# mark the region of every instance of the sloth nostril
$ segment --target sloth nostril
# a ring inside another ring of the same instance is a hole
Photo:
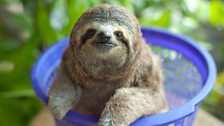
[[[105,32],[101,31],[97,36],[100,40],[105,41],[106,41],[110,40],[111,36],[112,35],[108,32]]]

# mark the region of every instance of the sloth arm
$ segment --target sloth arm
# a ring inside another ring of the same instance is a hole
[[[101,115],[100,119],[98,123],[98,126],[127,126],[129,125],[136,120],[141,117],[147,115],[164,112],[166,109],[165,100],[164,102],[162,90],[157,92],[151,91],[147,89],[141,88],[122,88],[117,90],[114,96],[107,102],[104,110]]]
[[[48,106],[51,111],[56,118],[58,119],[62,119],[66,114],[74,105],[78,100],[79,99],[81,94],[81,90],[79,87],[75,87],[73,83],[70,79],[65,69],[61,68],[64,65],[61,65],[57,76],[53,84],[49,93]]]
[[[150,61],[149,57],[144,57],[142,62],[140,63],[143,63],[137,73],[138,76],[136,81],[136,85],[128,88],[121,88],[116,90],[115,94],[111,98],[106,104],[105,108],[101,115],[100,119],[98,123],[98,126],[127,126],[139,118],[146,115],[149,115],[166,111],[167,108],[166,103],[165,96],[162,83],[162,78],[159,60],[158,58],[152,55],[151,55],[153,59],[153,62],[151,67],[148,66],[148,61]]]

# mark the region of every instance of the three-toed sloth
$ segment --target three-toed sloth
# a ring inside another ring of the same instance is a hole
[[[125,126],[129,125],[137,119],[143,116],[163,112],[166,108],[166,103],[163,85],[163,81],[161,65],[159,58],[153,54],[143,38],[139,24],[136,18],[125,9],[115,5],[109,5],[105,4],[87,10],[79,19],[72,30],[70,37],[70,43],[63,56],[59,71],[49,93],[48,106],[56,118],[62,119],[69,110],[73,110],[80,113],[93,116],[100,116],[98,126]]]

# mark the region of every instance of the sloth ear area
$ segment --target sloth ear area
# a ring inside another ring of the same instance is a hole
[[[81,38],[77,37],[80,36],[80,31],[78,30],[79,31],[75,30],[78,28],[74,27],[72,30],[72,31],[70,35],[70,39],[69,37],[70,41],[70,45],[71,43],[73,47],[75,44],[75,43],[79,42]]]

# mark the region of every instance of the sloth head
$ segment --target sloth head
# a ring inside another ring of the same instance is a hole
[[[133,64],[135,58],[139,50],[140,46],[142,40],[140,28],[138,24],[137,19],[125,9],[118,6],[112,5],[101,5],[88,10],[79,18],[79,19],[75,25],[71,34],[71,40],[70,44],[73,49],[73,53],[76,58],[75,58],[83,68],[84,70],[93,76],[101,77],[110,76],[118,73],[118,72],[123,70],[132,64]]]

